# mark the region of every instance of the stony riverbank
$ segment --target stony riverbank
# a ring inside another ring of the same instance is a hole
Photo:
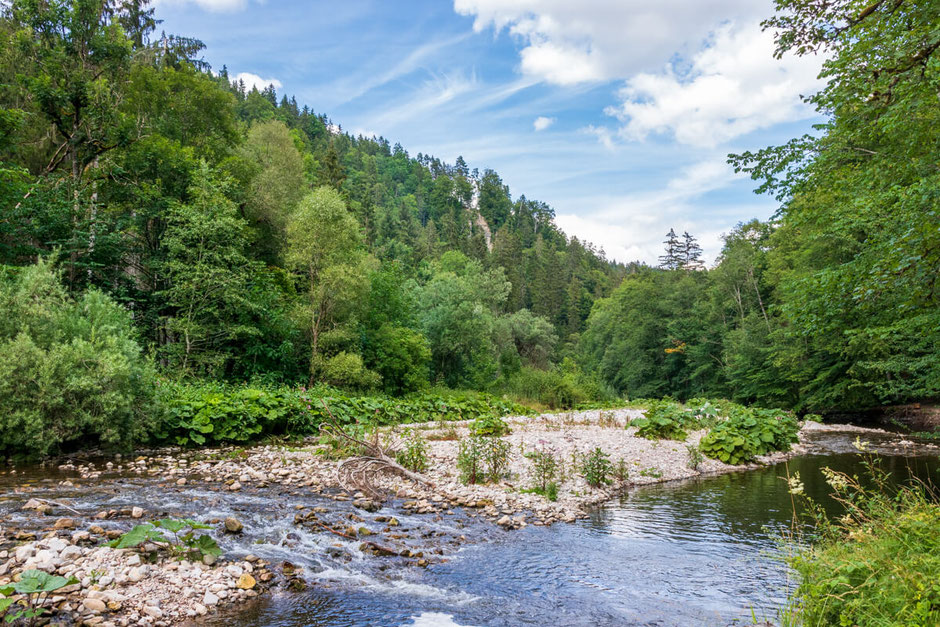
[[[197,490],[204,494],[245,494],[261,500],[313,495],[336,507],[290,505],[294,526],[323,534],[341,543],[326,549],[392,556],[411,566],[424,566],[442,560],[464,540],[459,531],[451,538],[430,540],[400,526],[395,516],[415,514],[429,517],[489,521],[506,529],[573,521],[586,515],[586,509],[634,486],[745,469],[708,459],[696,460],[686,446],[697,444],[706,431],[692,432],[686,442],[652,441],[637,437],[626,422],[640,415],[638,409],[565,413],[507,419],[513,431],[504,438],[510,446],[509,472],[502,482],[468,486],[460,483],[456,466],[458,440],[469,435],[468,423],[433,423],[388,429],[382,436],[393,442],[403,437],[406,429],[417,429],[428,442],[428,469],[424,474],[434,487],[418,485],[398,477],[380,477],[375,483],[393,497],[383,505],[342,484],[337,472],[338,462],[324,458],[316,442],[192,451],[155,451],[132,458],[64,463],[56,468],[59,486],[81,495],[82,488],[116,476],[138,476],[174,492]],[[34,500],[23,505],[24,515],[34,523],[30,532],[7,527],[0,553],[0,587],[31,567],[79,579],[79,583],[54,593],[48,600],[50,608],[82,625],[172,625],[257,596],[277,576],[252,555],[218,564],[161,559],[148,564],[136,550],[113,550],[101,545],[139,522],[163,514],[146,511],[146,503],[124,510],[104,510],[74,518],[57,518],[67,513],[68,505]],[[561,463],[557,501],[522,491],[533,485],[532,462],[524,455],[535,448],[550,449]],[[598,446],[617,464],[621,462],[626,475],[600,489],[590,488],[578,472],[582,456]],[[791,452],[760,460],[769,463],[806,451],[802,441]],[[810,424],[801,431],[801,441],[811,432],[833,428]],[[217,526],[216,536],[226,535],[223,520],[203,520]],[[198,517],[198,512],[180,510],[176,515]],[[16,470],[8,470],[8,478],[16,478]]]
[[[39,605],[44,608],[54,624],[66,624],[112,626],[166,626],[204,615],[220,607],[237,603],[256,597],[273,577],[265,562],[253,556],[238,561],[198,562],[156,557],[155,547],[144,547],[143,551],[111,548],[98,542],[115,536],[94,525],[88,530],[74,530],[74,519],[63,518],[56,521],[52,530],[39,539],[24,542],[8,550],[0,551],[0,588],[19,580],[24,573],[33,569],[77,581],[41,597]]]

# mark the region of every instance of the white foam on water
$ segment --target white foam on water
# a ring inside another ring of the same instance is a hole
[[[411,622],[403,624],[415,627],[467,627],[455,622],[452,616],[447,614],[435,612],[426,612],[410,618]]]

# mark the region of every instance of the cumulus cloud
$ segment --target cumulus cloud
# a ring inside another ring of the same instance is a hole
[[[519,58],[521,72],[555,84],[568,85],[591,81],[621,79],[662,64],[687,44],[697,47],[720,22],[720,15],[754,20],[769,15],[772,11],[770,0],[656,0],[579,0],[454,0],[454,9],[460,14],[474,17],[474,30],[480,32],[492,27],[497,33],[505,29],[524,43]]]
[[[549,128],[556,120],[554,117],[539,116],[534,120],[533,125],[535,131],[537,132],[545,130]]]
[[[815,114],[812,108],[801,101],[799,95],[812,93],[822,85],[817,78],[820,61],[812,57],[785,57],[780,61],[773,59],[773,34],[760,30],[756,23],[737,28],[727,25],[719,29],[706,47],[692,57],[689,69],[682,71],[669,64],[661,74],[641,73],[629,78],[619,94],[622,101],[618,106],[608,107],[607,112],[624,122],[620,135],[628,139],[641,140],[651,133],[671,133],[680,143],[704,146],[713,146],[749,132],[779,123],[809,118]]]
[[[248,91],[250,91],[253,87],[258,89],[259,91],[264,89],[270,85],[274,85],[275,89],[280,89],[283,87],[282,82],[275,78],[263,78],[259,75],[247,72],[241,72],[233,77],[233,82],[243,81]]]
[[[616,137],[627,140],[641,140],[654,133],[671,133],[679,143],[712,146],[760,128],[811,117],[814,113],[798,96],[816,91],[820,60],[812,57],[774,59],[773,33],[762,31],[758,21],[774,12],[770,0],[656,0],[580,0],[454,0],[456,12],[474,17],[474,29],[478,32],[491,28],[498,33],[506,30],[522,44],[519,53],[521,73],[536,80],[564,86],[600,81],[625,80],[616,103],[605,110],[621,121],[619,128],[605,129],[592,126],[584,129],[609,148]]]

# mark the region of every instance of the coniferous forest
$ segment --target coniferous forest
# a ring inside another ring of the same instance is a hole
[[[430,391],[462,390],[550,408],[622,398],[710,396],[806,411],[847,410],[927,400],[940,394],[940,188],[936,3],[880,3],[842,28],[855,3],[844,1],[820,4],[778,0],[778,13],[766,25],[778,30],[778,52],[826,54],[826,87],[809,98],[826,120],[813,133],[779,146],[729,156],[736,169],[751,174],[760,193],[774,195],[780,208],[770,221],[746,221],[727,233],[719,259],[706,266],[694,234],[669,232],[659,267],[608,259],[603,250],[558,230],[551,205],[508,188],[497,172],[459,158],[452,165],[381,138],[348,135],[324,112],[272,88],[251,90],[203,62],[201,42],[164,33],[148,0],[14,0],[3,4],[0,20],[0,213],[0,440],[6,453],[29,451],[45,454],[92,434],[105,442],[167,437],[166,428],[192,420],[177,408],[207,394],[245,394],[247,389],[321,389],[354,397],[406,397]]]

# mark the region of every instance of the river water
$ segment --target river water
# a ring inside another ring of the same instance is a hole
[[[304,592],[276,591],[251,604],[203,621],[212,627],[382,625],[448,626],[455,625],[748,625],[756,619],[773,621],[795,583],[780,557],[789,549],[785,539],[793,527],[793,503],[784,477],[799,471],[808,495],[834,509],[820,467],[859,473],[860,457],[851,451],[855,433],[815,435],[816,453],[760,469],[636,489],[620,499],[593,510],[590,517],[577,523],[504,531],[459,510],[450,515],[404,515],[390,503],[387,509],[368,515],[362,525],[379,529],[372,521],[377,516],[397,516],[401,531],[425,547],[436,547],[443,557],[426,568],[415,567],[413,561],[362,555],[357,543],[293,523],[297,507],[328,507],[338,521],[353,512],[348,505],[297,492],[247,491],[232,493],[206,490],[204,486],[180,488],[143,477],[106,476],[80,489],[81,498],[46,477],[17,475],[18,486],[30,481],[33,488],[27,496],[7,491],[0,501],[0,517],[25,527],[29,520],[17,512],[20,501],[30,495],[66,500],[83,513],[142,504],[151,511],[208,518],[236,515],[245,523],[245,534],[219,540],[232,555],[254,554],[276,563],[287,561],[299,566],[310,585]],[[875,441],[885,468],[896,478],[935,478],[938,460],[931,450],[899,446],[900,436],[886,434]],[[10,485],[11,477],[0,477],[0,489]]]

